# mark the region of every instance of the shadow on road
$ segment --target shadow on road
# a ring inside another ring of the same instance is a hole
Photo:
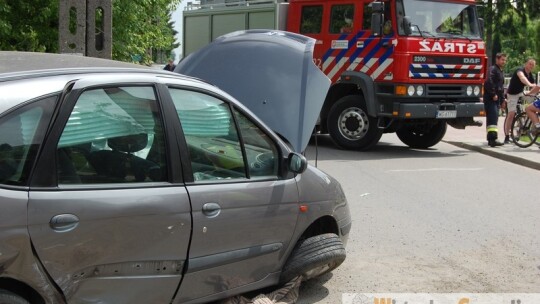
[[[383,139],[374,147],[367,151],[343,150],[336,146],[328,135],[317,135],[317,138],[312,137],[306,150],[305,156],[311,161],[317,157],[318,161],[333,160],[352,160],[356,161],[367,160],[390,159],[402,159],[423,157],[424,158],[441,158],[462,156],[473,152],[463,149],[442,152],[438,147],[441,143],[431,148],[422,150],[420,149],[412,149],[401,143],[392,143]],[[316,151],[316,144],[318,148]]]
[[[302,283],[300,287],[299,294],[299,298],[297,304],[308,304],[320,302],[324,303],[324,299],[326,298],[330,291],[323,285],[333,277],[333,275],[331,272],[321,276]]]

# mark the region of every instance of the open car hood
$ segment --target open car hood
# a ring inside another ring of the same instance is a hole
[[[234,32],[220,37],[196,52],[192,53],[178,64],[175,72],[200,78],[216,85],[240,101],[277,133],[287,139],[295,151],[304,152],[314,128],[331,82],[313,62],[313,51],[316,40],[302,35],[276,30],[248,30]]]

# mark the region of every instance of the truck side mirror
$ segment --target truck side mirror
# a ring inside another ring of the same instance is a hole
[[[482,18],[478,18],[479,24],[480,37],[483,38],[484,38],[484,19]]]
[[[404,16],[403,19],[403,23],[402,25],[404,29],[405,35],[410,35],[412,34],[412,30],[411,26],[412,26],[410,17],[408,16]]]
[[[382,33],[383,20],[384,4],[383,2],[378,2],[376,1],[371,3],[367,6],[371,7],[372,11],[371,24],[371,29],[374,36],[380,36]]]
[[[382,2],[378,2],[376,1],[369,4],[368,7],[370,7],[373,13],[383,13],[384,11],[384,3]]]
[[[382,34],[383,16],[381,13],[374,13],[372,14],[371,23],[371,29],[374,36],[379,36]]]

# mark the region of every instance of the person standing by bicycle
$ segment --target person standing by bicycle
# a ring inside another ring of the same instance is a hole
[[[484,84],[484,90],[483,99],[486,116],[486,128],[488,145],[492,147],[501,146],[504,144],[497,140],[498,136],[498,129],[497,125],[500,105],[501,106],[505,100],[504,97],[504,79],[503,68],[506,63],[507,55],[503,53],[497,53],[496,56],[495,64],[489,68],[489,72]]]
[[[510,143],[509,135],[511,131],[511,125],[516,113],[516,109],[519,98],[524,96],[524,87],[527,86],[532,89],[527,93],[531,95],[536,95],[540,89],[535,83],[534,77],[532,73],[535,67],[536,63],[535,59],[529,57],[525,62],[523,67],[518,68],[512,75],[507,91],[507,100],[508,112],[506,116],[504,129],[505,133],[505,138],[504,143]]]

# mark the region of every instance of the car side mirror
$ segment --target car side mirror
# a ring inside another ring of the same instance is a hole
[[[404,16],[403,19],[403,26],[405,34],[406,35],[411,35],[412,33],[412,27],[411,20],[409,16]]]
[[[291,152],[288,157],[288,163],[287,161],[288,169],[292,172],[297,174],[302,173],[307,169],[307,167],[308,163],[306,158],[302,155],[298,153],[294,152]]]

